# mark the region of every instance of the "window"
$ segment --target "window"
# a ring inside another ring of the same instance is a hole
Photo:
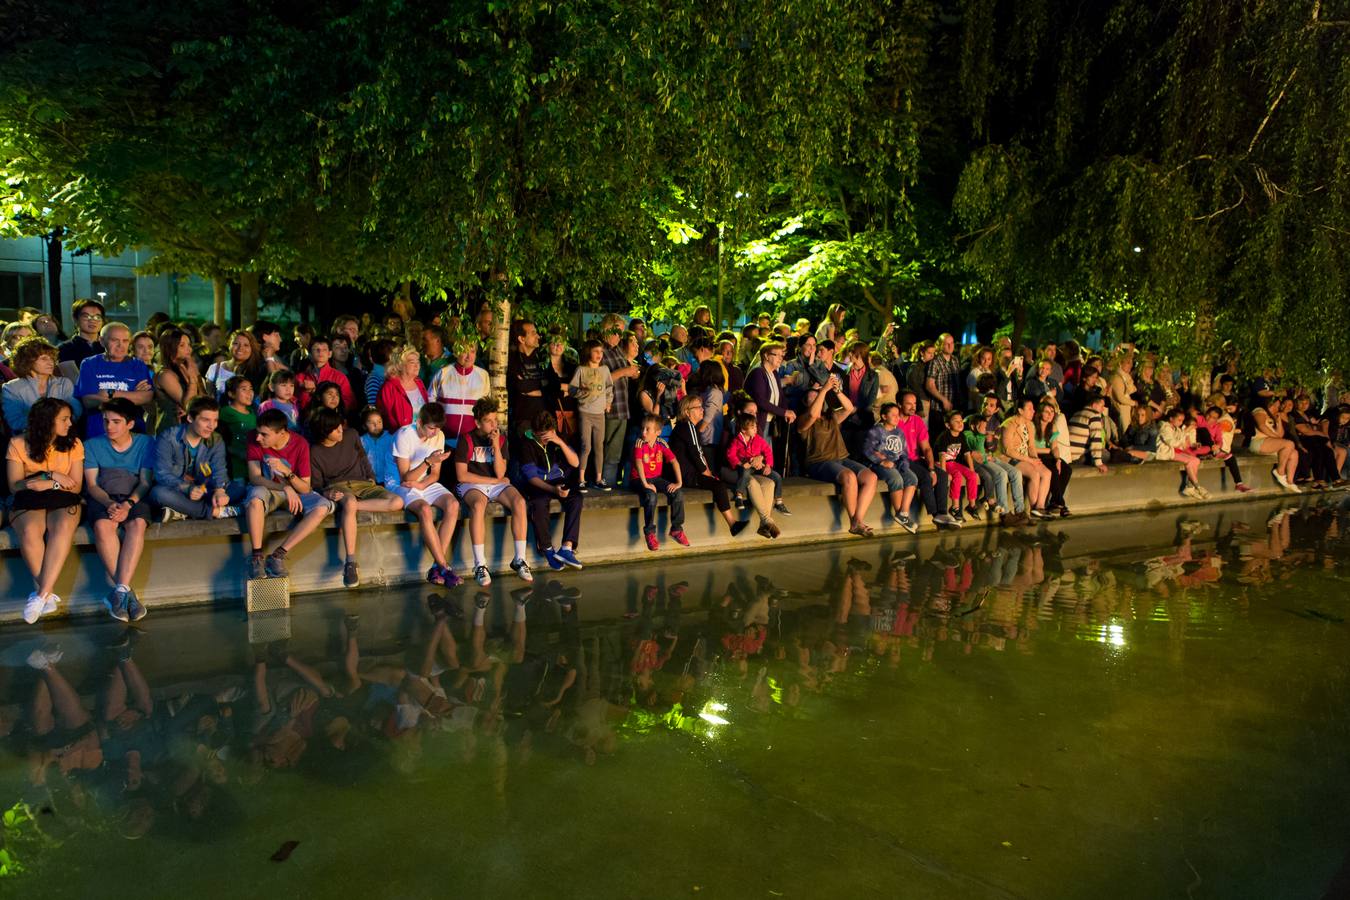
[[[90,278],[91,295],[101,300],[105,308],[105,321],[121,321],[134,331],[139,328],[139,316],[136,278],[132,276],[123,277],[102,275],[95,275]]]
[[[14,313],[19,307],[30,306],[41,309],[45,307],[44,296],[43,275],[35,273],[0,272],[0,312],[4,312],[0,318],[10,319],[14,317]]]

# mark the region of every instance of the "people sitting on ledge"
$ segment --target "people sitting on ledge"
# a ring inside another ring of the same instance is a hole
[[[745,530],[744,509],[752,506],[763,538],[779,537],[785,479],[805,476],[835,486],[850,534],[868,538],[870,504],[884,484],[890,527],[914,533],[927,521],[946,529],[986,518],[997,527],[1023,527],[1066,514],[1080,474],[1108,474],[1115,465],[1165,465],[1177,472],[1179,493],[1194,502],[1253,490],[1243,471],[1268,456],[1271,485],[1292,493],[1345,486],[1350,475],[1350,408],[1337,371],[1299,382],[1268,363],[1230,353],[1210,372],[1185,372],[1161,355],[1126,343],[1097,348],[1053,336],[1021,346],[1007,338],[962,346],[951,333],[899,347],[894,326],[878,328],[875,341],[845,325],[842,305],[815,329],[807,319],[794,330],[767,313],[719,323],[702,307],[692,321],[662,323],[610,314],[582,334],[515,319],[505,392],[485,368],[495,320],[493,307],[446,316],[405,303],[398,316],[338,316],[332,323],[263,324],[231,335],[156,315],[141,332],[105,319],[101,303],[81,298],[73,304],[80,335],[57,350],[43,316],[0,323],[4,407],[0,441],[7,442],[6,518],[33,581],[23,611],[30,623],[60,607],[56,591],[81,518],[89,524],[108,585],[107,612],[121,622],[145,615],[137,590],[138,560],[151,522],[240,519],[249,543],[248,578],[285,576],[288,556],[335,511],[343,585],[359,585],[357,513],[409,517],[431,559],[428,581],[455,586],[454,541],[461,512],[468,512],[475,581],[488,584],[491,504],[507,512],[510,569],[527,582],[536,559],[555,571],[577,567],[583,500],[628,482],[637,493],[644,523],[630,544],[659,548],[655,507],[666,496],[671,538],[685,546],[688,491],[708,491],[731,537]],[[267,514],[284,507],[293,517],[269,554]]]

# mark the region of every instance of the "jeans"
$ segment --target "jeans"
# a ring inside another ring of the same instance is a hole
[[[185,494],[170,486],[161,484],[152,487],[149,495],[151,500],[159,506],[173,510],[193,519],[209,519],[212,513],[211,490],[201,500],[192,500]],[[239,505],[245,495],[244,485],[237,482],[230,482],[225,487],[231,505]]]
[[[934,470],[930,471],[924,459],[911,459],[910,466],[918,480],[917,499],[928,512],[930,517],[947,513],[946,500],[948,494],[948,479],[946,471],[940,465]],[[934,472],[937,476],[937,482],[935,486],[932,476]],[[940,506],[938,497],[944,498]]]
[[[886,485],[889,492],[897,493],[902,491],[907,487],[913,487],[917,488],[918,480],[913,470],[907,466],[885,467],[873,462],[870,467],[880,481]]]
[[[620,466],[623,457],[627,420],[606,416],[604,424],[604,442],[603,446],[604,464],[602,468],[603,480],[612,486],[620,484],[618,479]]]
[[[644,523],[643,532],[648,535],[657,533],[655,525],[658,494],[667,498],[671,532],[682,530],[684,518],[683,490],[678,490],[673,493],[667,492],[672,482],[662,477],[648,479],[652,489],[647,488],[638,483],[636,487],[643,513]]]
[[[987,461],[976,465],[975,469],[980,478],[985,490],[986,496],[994,498],[997,505],[1008,512],[1022,511],[1025,507],[1022,476],[1013,466],[991,456]]]
[[[550,503],[557,499],[562,510],[563,530],[562,544],[570,543],[574,549],[579,547],[580,524],[584,500],[578,489],[577,479],[565,479],[560,481],[549,481],[554,487],[561,484],[571,488],[568,498],[559,498],[530,484],[525,485],[524,491],[529,517],[533,525],[536,551],[541,555],[552,546],[552,526],[550,520]]]

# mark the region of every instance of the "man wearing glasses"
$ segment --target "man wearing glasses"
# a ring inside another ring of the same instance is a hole
[[[76,370],[86,358],[105,352],[99,340],[99,334],[104,322],[105,311],[103,305],[95,300],[84,298],[75,301],[72,311],[76,334],[58,346],[58,363],[73,363]]]

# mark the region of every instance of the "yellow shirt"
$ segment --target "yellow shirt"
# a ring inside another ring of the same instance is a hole
[[[28,454],[26,441],[19,436],[11,441],[5,459],[19,462],[23,468],[22,478],[28,478],[41,472],[54,472],[73,477],[84,461],[84,450],[82,442],[77,439],[69,451],[59,451],[53,447],[49,447],[44,460],[40,462],[35,460]]]

